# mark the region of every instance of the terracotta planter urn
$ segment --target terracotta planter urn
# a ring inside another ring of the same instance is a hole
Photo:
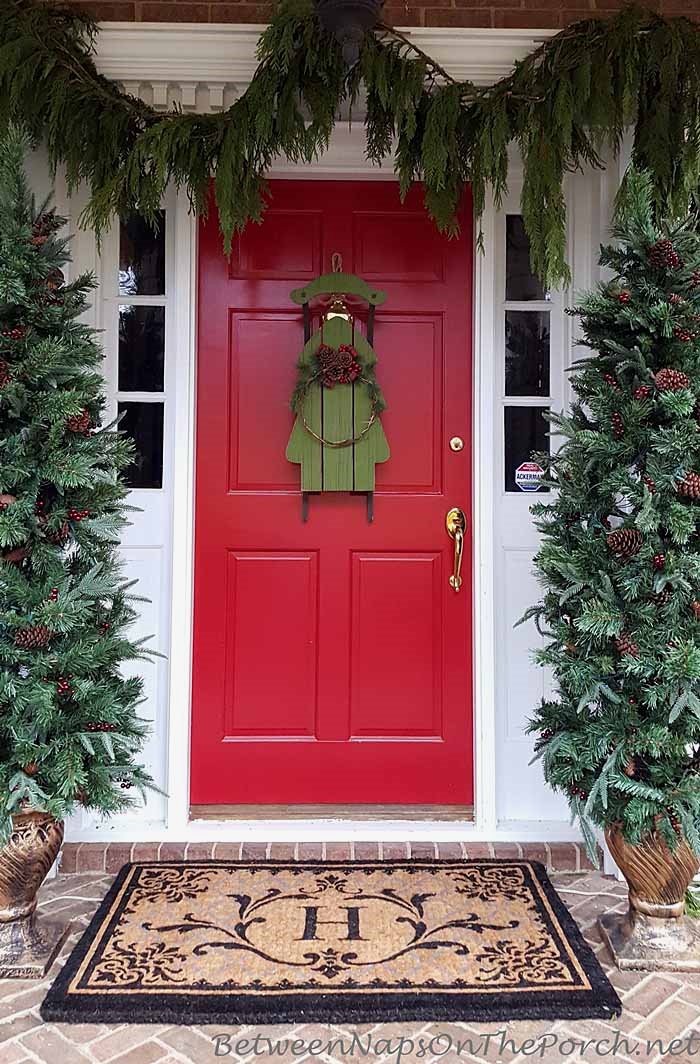
[[[662,836],[654,832],[646,837],[640,845],[633,845],[625,840],[618,825],[606,829],[605,835],[609,850],[627,882],[629,889],[629,908],[626,914],[608,913],[599,917],[599,927],[619,968],[643,970],[700,970],[700,922],[684,915],[685,894],[700,862],[684,837],[671,852]]]
[[[0,852],[0,978],[40,978],[46,973],[67,935],[70,926],[37,919],[37,893],[60,850],[64,832],[63,822],[41,812],[23,812],[12,817],[12,833]]]

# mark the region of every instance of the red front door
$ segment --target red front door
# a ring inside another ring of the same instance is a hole
[[[469,212],[465,210],[460,240],[441,238],[426,215],[417,189],[402,206],[394,182],[273,181],[272,198],[262,226],[251,225],[235,244],[230,262],[223,256],[216,215],[202,225],[200,240],[194,656],[191,799],[194,804],[305,803],[468,804],[472,801],[471,616],[471,536],[466,537],[461,592],[450,587],[455,546],[445,530],[445,513],[454,505],[464,510],[470,528],[472,243]],[[375,519],[369,524],[364,498],[345,494],[312,495],[308,523],[302,522],[298,467],[284,458],[293,418],[289,406],[303,334],[301,310],[289,300],[290,291],[329,269],[337,251],[345,268],[389,294],[376,320],[377,377],[388,403],[382,420],[392,457],[376,469]],[[465,449],[453,452],[449,440],[462,436]]]

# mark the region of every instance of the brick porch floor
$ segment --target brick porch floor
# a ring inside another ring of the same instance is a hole
[[[199,1064],[214,1059],[214,1034],[226,1034],[239,1051],[219,1058],[249,1064],[267,1060],[282,1064],[351,1061],[396,1064],[427,1064],[531,1059],[547,1062],[571,1060],[661,1061],[658,1047],[647,1050],[647,1040],[662,1039],[666,1049],[670,1040],[698,1032],[688,1050],[677,1044],[668,1060],[700,1063],[700,975],[621,973],[611,966],[594,924],[600,911],[625,908],[625,886],[594,871],[552,871],[552,881],[577,920],[623,1000],[624,1014],[610,1025],[599,1021],[524,1022],[506,1024],[418,1023],[353,1026],[312,1024],[255,1028],[77,1025],[43,1024],[37,1012],[49,982],[0,981],[0,1064],[39,1062],[46,1064],[108,1064]],[[117,856],[117,849],[100,847],[102,869],[60,875],[41,890],[42,910],[73,920],[74,932],[52,972],[54,976],[109,886]],[[305,844],[285,854],[266,846],[266,856],[306,857]],[[330,843],[324,847],[327,858],[346,858]],[[358,843],[354,845],[355,857],[375,856]],[[568,851],[568,863],[580,867],[580,853]],[[154,859],[151,853],[142,853],[134,846],[133,858]],[[353,1034],[359,1038],[354,1054],[349,1053]],[[517,856],[524,846],[510,851],[497,856]],[[406,845],[400,845],[395,856],[407,856]],[[204,856],[190,844],[189,857]],[[397,1047],[404,1038],[402,1057],[397,1062]],[[556,859],[558,849],[538,855]],[[262,857],[245,846],[244,856]],[[382,847],[388,858],[396,844]],[[80,864],[81,850],[75,849],[76,864]],[[525,1042],[525,1054],[513,1052]],[[172,855],[161,846],[161,858]],[[550,1036],[546,1042],[526,1042]],[[367,1038],[373,1039],[367,1053]]]

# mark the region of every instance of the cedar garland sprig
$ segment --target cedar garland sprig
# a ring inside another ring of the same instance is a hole
[[[283,0],[258,44],[259,65],[248,88],[227,111],[215,114],[162,113],[124,92],[97,71],[93,58],[96,24],[73,9],[36,0],[7,0],[0,11],[0,123],[18,122],[46,141],[52,165],[65,164],[69,189],[85,181],[92,195],[83,219],[101,234],[114,214],[136,211],[153,219],[169,181],[185,188],[196,211],[207,213],[212,173],[225,247],[250,220],[260,221],[265,204],[265,176],[276,156],[307,164],[325,152],[343,102],[356,103],[363,82],[366,98],[366,129],[368,158],[377,163],[391,157],[403,192],[416,180],[424,182],[425,206],[441,231],[456,232],[458,206],[465,184],[471,185],[476,215],[482,215],[489,192],[499,204],[507,189],[509,144],[516,142],[523,159],[522,215],[530,243],[533,268],[547,287],[568,281],[564,176],[585,166],[601,167],[604,152],[616,154],[626,128],[633,127],[632,164],[649,173],[656,214],[681,216],[700,181],[700,26],[686,17],[669,18],[632,6],[612,17],[583,19],[542,44],[492,87],[457,81],[407,36],[384,25],[366,37],[359,64],[347,72],[338,43],[320,28],[311,0]]]

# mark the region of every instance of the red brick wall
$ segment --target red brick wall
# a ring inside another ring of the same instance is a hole
[[[529,28],[535,29],[560,28],[571,22],[595,14],[608,14],[624,7],[626,0],[405,0],[387,0],[384,10],[384,19],[389,23],[406,26]],[[275,4],[250,0],[235,2],[228,0],[67,0],[88,11],[99,20],[243,23],[260,23],[268,21]],[[694,15],[700,19],[700,0],[646,0],[646,5],[669,15]]]

